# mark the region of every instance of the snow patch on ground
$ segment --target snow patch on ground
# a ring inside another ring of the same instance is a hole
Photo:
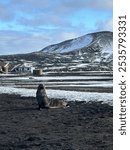
[[[85,102],[92,101],[104,101],[102,102],[107,103],[111,105],[112,105],[113,94],[111,93],[105,93],[89,92],[81,92],[73,91],[57,90],[47,90],[48,97],[50,98],[54,98],[65,99],[69,101],[87,101]],[[13,94],[20,95],[26,97],[35,97],[36,95],[36,89],[28,89],[22,88],[6,87],[2,87],[1,85],[0,90],[0,94],[4,93],[9,94]]]
[[[113,85],[111,84],[100,84],[94,85],[96,84],[90,85],[85,84],[87,85],[83,84],[85,85],[77,84],[79,85],[67,84],[69,85],[62,84],[58,84],[60,85],[51,85],[51,87],[85,87],[83,88],[92,87],[98,87],[96,88],[101,87],[111,87],[112,89]]]
[[[37,80],[41,80],[39,81],[44,80],[42,81],[47,80],[72,80],[73,78],[73,80],[88,79],[112,79],[112,77],[108,77],[104,76],[106,77],[100,76],[61,76],[63,77],[59,76],[54,76],[56,77],[49,76],[45,76],[43,77],[33,77],[33,79]],[[29,77],[11,77],[13,78],[8,78],[8,80],[21,80],[19,81],[24,80],[29,80]]]

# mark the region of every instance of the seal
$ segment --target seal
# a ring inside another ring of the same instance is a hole
[[[36,97],[38,104],[38,109],[40,110],[42,108],[49,108],[49,102],[46,92],[45,86],[43,84],[39,84],[38,89],[37,87]]]
[[[37,87],[36,97],[38,104],[38,109],[41,110],[41,108],[64,108],[69,107],[68,102],[61,100],[49,100],[47,95],[45,86],[43,84],[39,84],[38,89]]]

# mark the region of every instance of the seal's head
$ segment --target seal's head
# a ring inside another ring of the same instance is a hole
[[[43,84],[39,84],[38,89],[39,90],[45,89],[45,86]]]

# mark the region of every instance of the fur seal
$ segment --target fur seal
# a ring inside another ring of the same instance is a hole
[[[46,92],[45,86],[43,84],[39,84],[38,89],[37,87],[36,97],[38,104],[38,109],[40,110],[42,108],[64,108],[69,107],[67,102],[62,100],[49,100],[47,95]]]
[[[39,84],[38,89],[37,87],[36,97],[38,104],[38,109],[40,110],[42,108],[49,108],[49,102],[46,92],[45,86],[42,85],[44,84]]]

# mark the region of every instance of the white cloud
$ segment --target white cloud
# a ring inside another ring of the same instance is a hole
[[[0,21],[3,17],[3,21],[5,18],[5,20],[12,19],[13,22],[14,20],[19,23],[27,24],[31,26],[36,25],[42,25],[42,24],[47,22],[55,24],[56,22],[56,24],[61,22],[65,23],[63,18],[68,17],[68,15],[70,15],[77,12],[78,11],[90,9],[101,10],[106,11],[104,10],[112,9],[113,6],[112,1],[113,0],[76,0],[76,3],[75,0],[57,0],[53,1],[49,0],[20,0],[22,1],[15,0],[11,0],[7,3],[9,4],[1,4],[1,1],[0,4]]]
[[[63,32],[61,35],[62,40],[66,40],[75,38],[79,36],[76,32]]]
[[[49,38],[48,40],[47,36],[41,34],[35,33],[37,34],[33,33],[27,33],[12,31],[14,32],[6,31],[1,31],[0,34],[1,35],[0,38],[0,54],[4,54],[9,53],[11,54],[13,50],[13,53],[25,53],[34,51],[42,49],[45,45],[49,45]]]
[[[109,31],[113,31],[113,20],[111,17],[111,19],[103,21],[98,21],[96,24],[97,31],[103,31],[101,30]]]
[[[105,10],[112,9],[113,7],[113,0],[89,0],[88,4],[90,4],[87,6],[92,7],[96,9]]]
[[[15,53],[19,53],[29,52],[42,49],[46,46],[60,42],[86,34],[89,32],[101,30],[108,30],[112,31],[112,19],[107,20],[107,15],[99,21],[97,23],[95,26],[91,23],[96,21],[94,20],[99,20],[100,16],[96,16],[92,17],[93,14],[91,12],[94,11],[98,12],[100,11],[104,13],[108,12],[112,12],[112,0],[52,0],[19,0],[21,1],[15,0],[0,1],[0,28],[4,31],[0,31],[0,50],[0,54],[5,53]],[[103,20],[106,16],[106,21]],[[86,19],[89,14],[88,20]],[[92,10],[90,13],[88,10]],[[79,17],[82,16],[82,19]],[[84,11],[85,13],[81,12]],[[87,12],[88,11],[88,15]]]
[[[104,26],[104,28],[105,28],[110,31],[113,31],[113,19],[109,19],[111,20],[108,20]]]
[[[111,0],[75,0],[77,1],[73,0],[62,0],[62,2],[59,0],[58,6],[56,10],[56,8],[54,8],[56,12],[63,13],[61,14],[69,13],[73,13],[77,11],[82,10],[93,9],[103,11],[112,10],[113,6],[113,1]]]

